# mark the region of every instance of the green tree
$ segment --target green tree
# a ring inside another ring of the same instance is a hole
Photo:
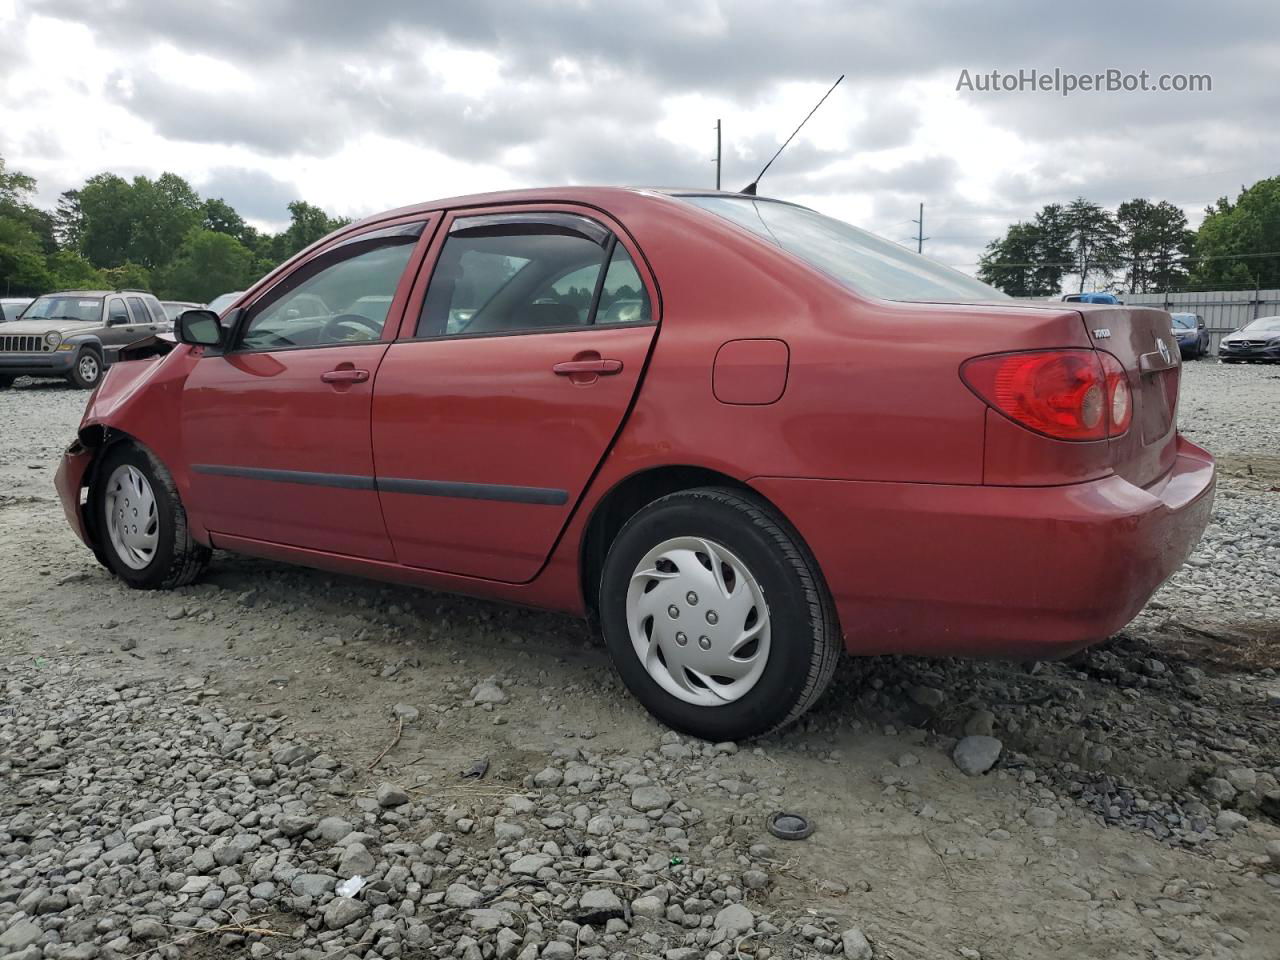
[[[1079,277],[1079,291],[1083,293],[1087,286],[1095,289],[1109,283],[1112,275],[1122,264],[1120,229],[1113,215],[1103,207],[1079,196],[1066,207],[1064,217],[1074,264],[1072,271]]]
[[[242,289],[254,279],[252,253],[237,239],[224,233],[197,228],[189,232],[172,263],[155,274],[157,290],[162,296],[174,299],[207,302],[225,292]]]
[[[120,265],[128,259],[130,238],[132,233],[132,189],[129,183],[115,174],[103,173],[90,178],[78,192],[82,223],[80,235],[80,251],[90,263],[97,267],[111,267]]]
[[[142,265],[127,261],[118,267],[108,268],[101,271],[105,279],[106,286],[111,289],[137,289],[150,290],[152,282],[152,271]]]
[[[199,225],[203,216],[203,205],[198,195],[184,179],[166,171],[153,182],[144,177],[136,177],[133,182],[133,198],[131,206],[131,232],[127,259],[150,268],[169,263],[191,229]]]
[[[233,207],[221,198],[211,198],[204,201],[202,228],[215,232],[227,234],[243,241],[245,233],[248,228],[244,220]]]
[[[49,281],[46,258],[54,249],[51,217],[29,203],[37,185],[35,179],[21,172],[9,170],[0,156],[0,289],[9,294],[37,294],[43,292]]]
[[[1141,197],[1119,204],[1116,220],[1121,232],[1121,252],[1127,290],[1140,293],[1170,290],[1186,281],[1185,259],[1189,252],[1193,234],[1188,228],[1185,212],[1167,200],[1154,203]]]
[[[153,181],[143,176],[135,177],[131,183],[113,174],[103,174],[90,178],[79,192],[79,210],[82,218],[80,249],[95,266],[109,268],[132,262],[150,268],[166,264],[174,255],[188,232],[203,220],[203,205],[196,193],[185,180],[171,173],[163,173]]]
[[[83,289],[101,289],[108,286],[108,282],[102,271],[97,269],[75,250],[64,249],[57,252],[48,258],[48,267],[51,278],[47,289],[56,290]]]
[[[977,274],[979,279],[1000,289],[1011,296],[1044,296],[1056,291],[1041,289],[1037,282],[1037,259],[1039,255],[1040,232],[1034,223],[1019,222],[1010,226],[1003,237],[990,242],[980,257]]]
[[[1280,192],[1280,177],[1271,177],[1242,190],[1234,203],[1224,197],[1205,210],[1205,217],[1195,237],[1191,283],[1203,289],[1280,288]]]
[[[282,234],[278,235],[274,250],[278,262],[289,258],[340,227],[351,222],[347,218],[331,218],[320,208],[300,200],[289,203],[288,207],[291,217],[291,224]]]
[[[79,250],[82,244],[84,229],[84,217],[80,202],[80,192],[76,190],[67,190],[60,195],[54,218],[54,227],[55,237],[60,248],[64,249]]]
[[[1066,211],[1060,204],[1050,204],[1042,208],[1031,223],[1020,222],[1011,226],[1004,237],[990,243],[979,261],[979,278],[1014,296],[1054,296],[1061,292],[1063,279],[1074,260]]]
[[[4,290],[4,295],[37,295],[46,291],[50,281],[45,254],[40,238],[28,225],[15,217],[0,215],[0,290]]]

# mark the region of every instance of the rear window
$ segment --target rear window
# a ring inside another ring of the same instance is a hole
[[[685,195],[680,198],[742,226],[856,291],[886,300],[955,302],[1011,299],[999,290],[878,236],[796,205],[773,200],[717,195]]]

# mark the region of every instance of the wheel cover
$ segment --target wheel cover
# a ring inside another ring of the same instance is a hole
[[[77,366],[80,377],[87,382],[92,382],[97,379],[99,371],[99,365],[96,356],[91,353],[85,353],[78,359]]]
[[[159,522],[157,501],[149,481],[135,466],[124,464],[115,469],[108,480],[104,501],[104,510],[109,539],[118,558],[131,569],[140,570],[146,567],[154,558],[159,543]]]
[[[649,676],[670,694],[687,703],[703,706],[720,706],[737,701],[755,686],[766,668],[770,651],[770,616],[761,587],[746,565],[722,545],[703,538],[682,537],[666,540],[649,551],[637,565],[629,583],[626,601],[627,624],[633,649]]]

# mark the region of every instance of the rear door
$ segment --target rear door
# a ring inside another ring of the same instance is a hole
[[[537,574],[624,419],[639,383],[656,329],[656,290],[634,245],[612,224],[569,208],[534,210],[522,206],[519,213],[500,209],[450,216],[432,246],[433,271],[417,314],[407,313],[401,339],[391,345],[379,371],[373,402],[373,441],[381,503],[398,561],[407,565],[508,582],[525,582]]]
[[[369,559],[393,559],[377,496],[369,426],[373,381],[400,318],[426,239],[428,220],[420,219],[343,238],[317,252],[246,305],[225,354],[202,356],[184,384],[182,422],[185,457],[191,473],[191,503],[218,543],[240,538]]]

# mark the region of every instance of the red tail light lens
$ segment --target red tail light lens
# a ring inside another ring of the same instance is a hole
[[[1081,349],[1002,354],[976,358],[961,366],[961,375],[966,384],[994,409],[1027,428],[1058,439],[1077,441],[1099,440],[1123,432],[1129,424],[1132,407],[1127,378],[1119,361],[1109,355]]]

